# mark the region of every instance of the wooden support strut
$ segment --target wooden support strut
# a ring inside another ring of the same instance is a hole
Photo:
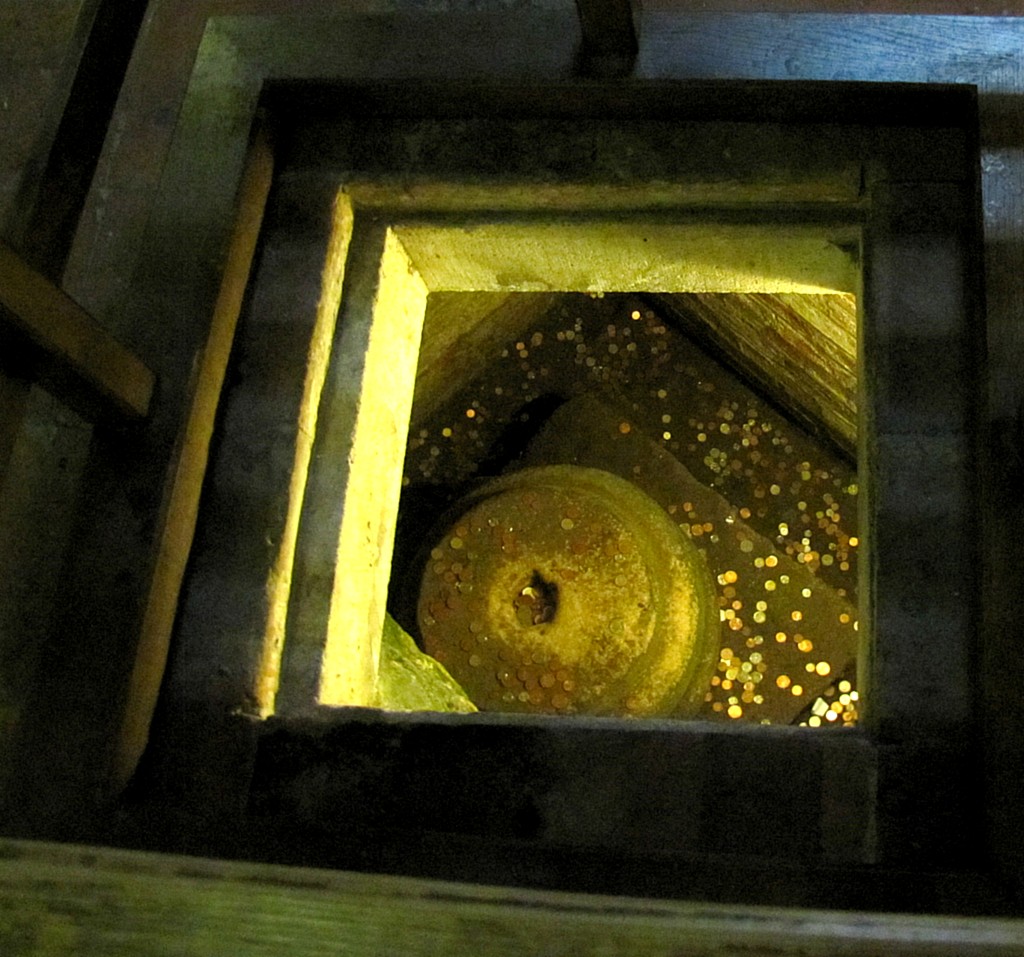
[[[91,421],[111,425],[123,425],[144,419],[148,413],[155,380],[153,372],[137,357],[100,326],[92,316],[5,245],[0,243],[0,334],[4,353],[21,351],[28,366],[28,373],[57,397]]]
[[[236,218],[206,343],[199,357],[192,405],[187,415],[173,471],[172,485],[157,546],[156,566],[149,587],[138,646],[131,674],[127,705],[117,737],[112,787],[115,791],[125,786],[148,740],[149,729],[165,667],[178,600],[198,516],[199,502],[220,394],[256,249],[273,174],[274,158],[269,129],[261,123],[257,124],[239,186]]]

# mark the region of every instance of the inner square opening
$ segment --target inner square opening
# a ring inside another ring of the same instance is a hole
[[[858,627],[857,302],[854,293],[746,292],[627,293],[437,292],[428,297],[405,461],[380,672],[382,706],[570,715],[584,713],[823,727],[856,724]],[[413,673],[417,701],[407,700]]]

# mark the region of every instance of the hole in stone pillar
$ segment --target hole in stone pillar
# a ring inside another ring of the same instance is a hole
[[[534,569],[527,584],[512,596],[512,606],[518,620],[526,626],[546,624],[554,620],[558,610],[558,596],[559,588],[557,582],[545,579],[541,573]]]

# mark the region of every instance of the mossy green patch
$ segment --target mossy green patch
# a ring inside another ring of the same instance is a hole
[[[388,710],[405,711],[419,711],[423,710],[465,713],[478,711],[461,687],[438,661],[420,651],[413,640],[391,616],[387,613],[383,630],[377,687],[377,706]]]

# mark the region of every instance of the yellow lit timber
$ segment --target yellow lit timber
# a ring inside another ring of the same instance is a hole
[[[1024,922],[1018,919],[876,913],[736,905],[571,893],[164,855],[97,847],[6,841],[0,844],[0,949],[6,954],[187,954],[204,957],[229,953],[234,957],[311,957],[333,952],[359,957],[383,954],[506,957],[568,953],[582,957],[677,957],[715,954],[751,957],[1008,957],[1021,953]]]
[[[454,290],[470,291],[687,292],[803,293],[850,292],[856,289],[857,269],[849,256],[814,227],[676,223],[656,219],[628,222],[601,219],[549,220],[506,223],[464,222],[401,225],[397,228],[404,245],[431,292]]]
[[[148,415],[154,385],[154,374],[131,352],[106,331],[79,305],[30,266],[5,244],[0,243],[0,317],[7,320],[43,353],[36,371],[43,385],[64,401],[76,408],[88,419],[117,423],[139,421]]]
[[[439,292],[501,294],[516,291],[584,292],[665,291],[824,293],[852,291],[858,278],[855,265],[832,230],[812,226],[700,223],[645,216],[627,223],[598,216],[549,216],[490,221],[450,214],[407,221],[385,209],[363,210],[356,201],[350,256],[374,265],[367,282],[346,280],[335,350],[355,349],[339,359],[351,371],[330,388],[353,392],[337,406],[351,408],[352,426],[338,425],[338,450],[346,449],[333,474],[317,480],[321,485],[335,481],[343,509],[336,541],[329,600],[322,623],[298,609],[299,619],[319,633],[319,674],[316,699],[322,705],[370,706],[374,704],[394,533],[422,329],[428,296]],[[294,518],[267,587],[271,609],[257,698],[260,714],[273,714],[287,607],[296,612],[296,601],[289,601],[289,570],[296,543]],[[325,468],[297,449],[291,499],[295,510],[301,504],[304,469]],[[306,414],[312,417],[318,386],[311,386]],[[315,523],[324,506],[315,504],[306,510]]]
[[[258,713],[262,718],[272,714],[279,684],[296,542],[316,424],[317,412],[330,357],[353,227],[353,211],[349,195],[340,191],[335,200],[332,229],[327,259],[324,266],[315,326],[309,346],[288,495],[286,520],[277,553],[266,584],[266,594],[268,611],[254,697]]]
[[[339,492],[345,498],[322,664],[318,697],[321,704],[371,705],[376,699],[376,678],[403,464],[423,320],[429,291],[393,230],[385,234],[371,310],[371,324],[364,362],[346,484]]]
[[[165,667],[178,600],[196,524],[201,491],[220,394],[272,180],[274,154],[266,131],[257,131],[239,186],[238,210],[207,341],[199,358],[193,400],[184,428],[172,476],[165,514],[157,545],[156,559],[130,682],[128,706],[121,726],[111,786],[118,788],[127,782],[148,740],[149,727]]]

